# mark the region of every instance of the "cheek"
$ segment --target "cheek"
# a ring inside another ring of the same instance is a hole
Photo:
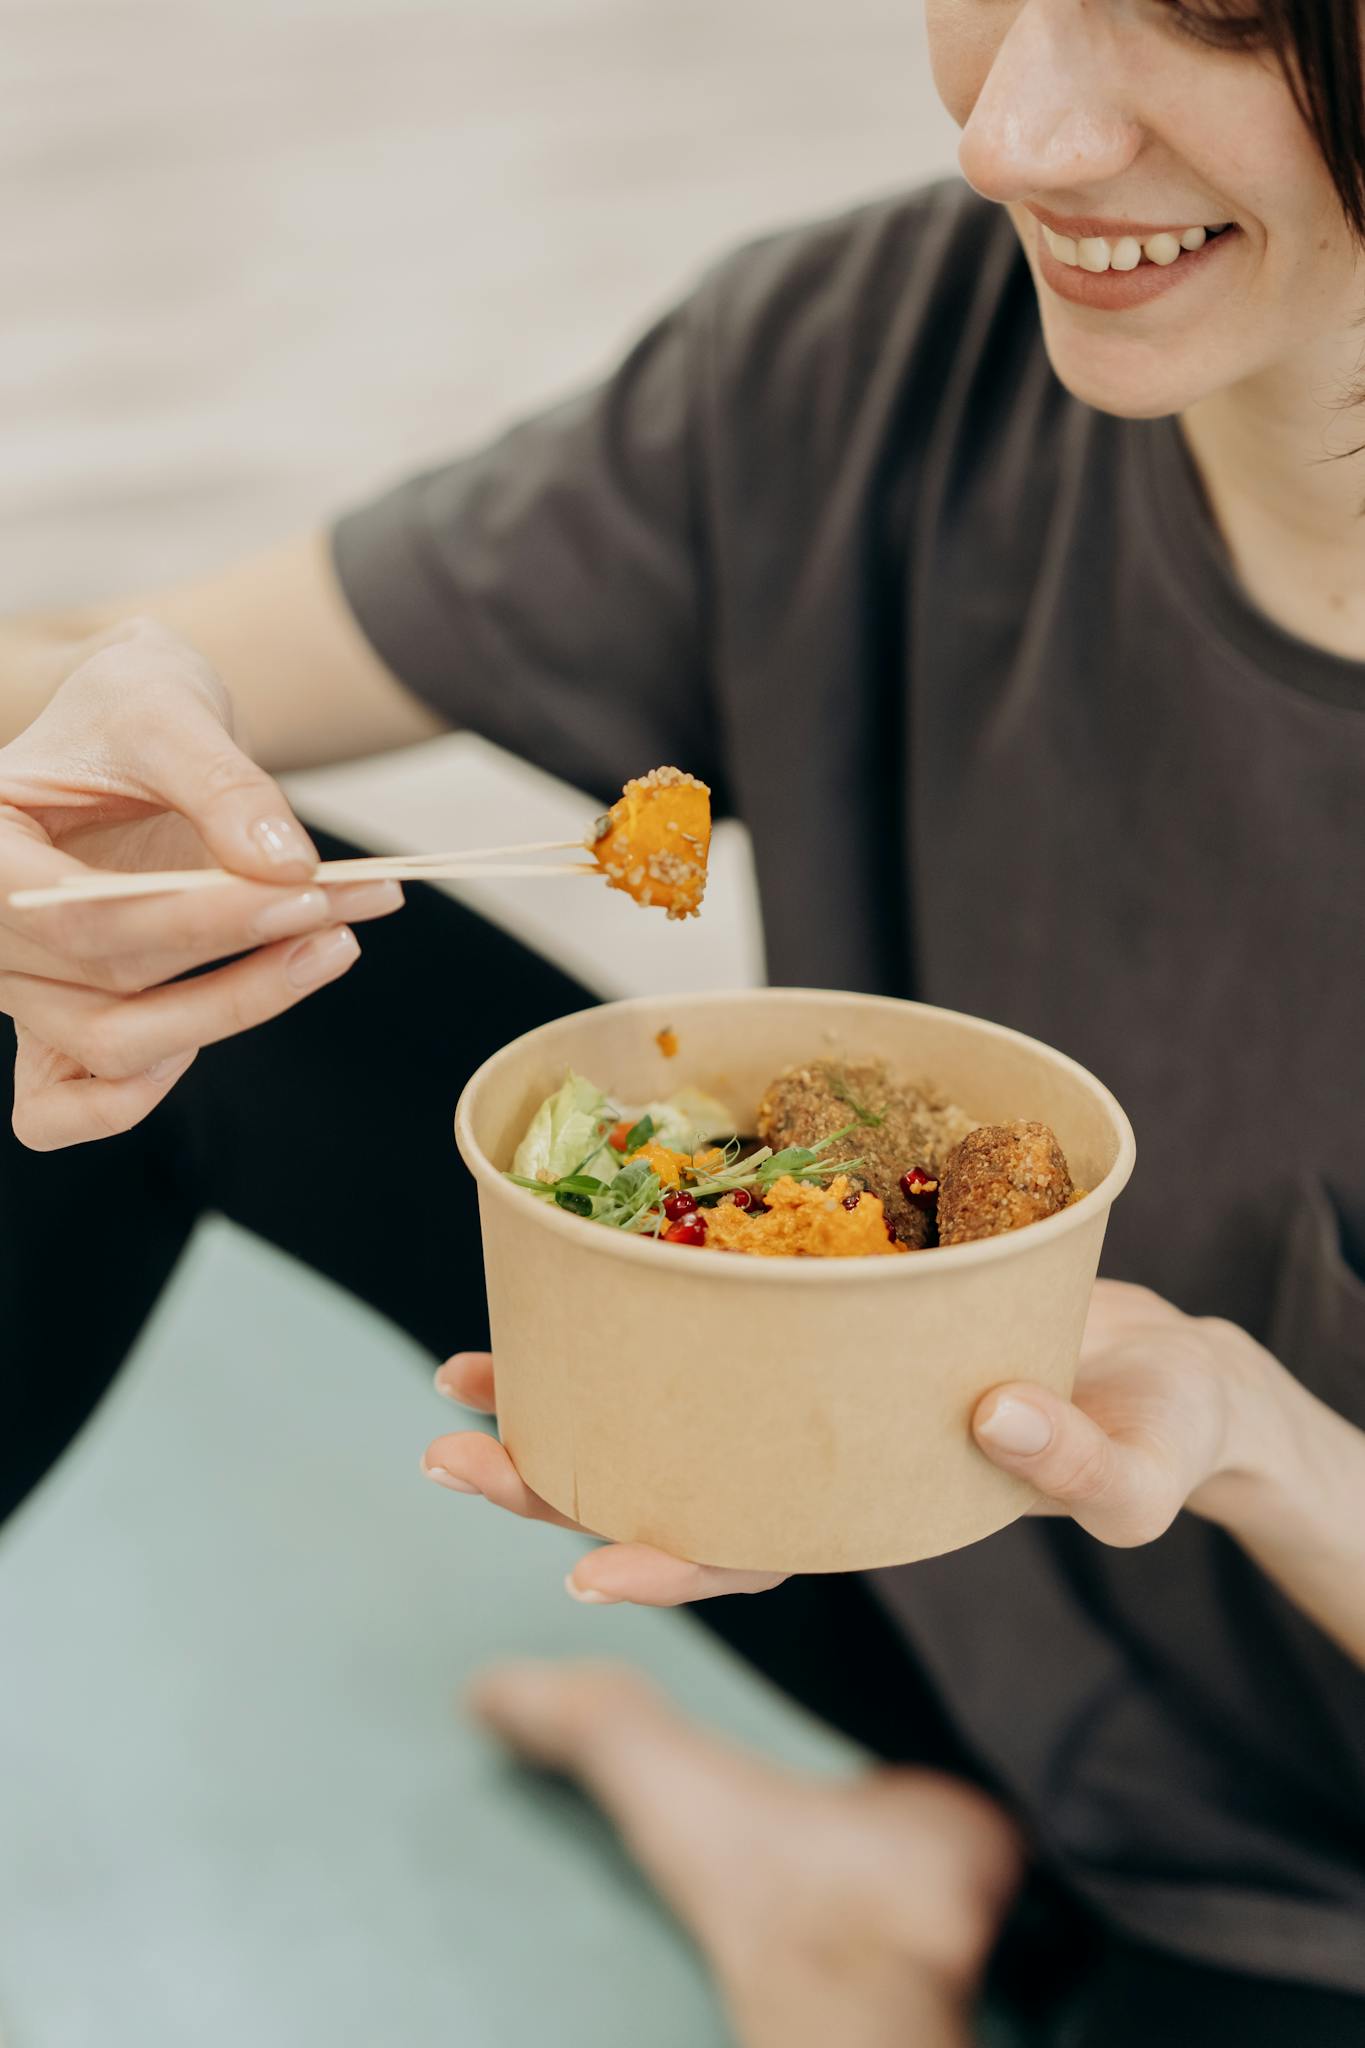
[[[1317,147],[1293,107],[1286,88],[1276,86],[1253,98],[1246,93],[1226,117],[1216,103],[1207,110],[1204,135],[1191,124],[1188,159],[1203,176],[1208,193],[1221,195],[1249,238],[1265,288],[1274,294],[1291,322],[1310,308],[1332,306],[1356,289],[1357,256],[1331,179]]]
[[[966,125],[1008,26],[1007,17],[1013,10],[1000,6],[984,10],[977,0],[926,0],[925,17],[931,67],[936,89],[946,109],[959,127]],[[995,31],[988,26],[992,15],[997,23]]]

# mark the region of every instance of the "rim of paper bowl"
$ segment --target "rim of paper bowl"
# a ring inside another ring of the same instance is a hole
[[[834,1258],[750,1257],[703,1247],[678,1247],[647,1236],[600,1227],[512,1184],[486,1154],[471,1129],[470,1098],[486,1076],[502,1064],[511,1064],[527,1042],[563,1019],[552,1019],[520,1035],[488,1058],[467,1081],[455,1108],[455,1137],[461,1156],[478,1182],[524,1208],[529,1226],[570,1233],[585,1251],[604,1256],[663,1261],[672,1274],[695,1267],[709,1279],[764,1285],[914,1284],[915,1276],[1028,1255],[1030,1250],[1081,1227],[1111,1205],[1129,1181],[1135,1161],[1136,1143],[1129,1118],[1112,1092],[1077,1061],[1025,1033],[966,1013],[903,999],[833,990],[781,987],[628,997],[564,1015],[578,1018],[595,1010],[658,1017],[666,1009],[671,1024],[695,1007],[730,1001],[738,1008],[775,1000],[845,1001],[850,1008],[886,1005],[969,1023],[979,1032],[1035,1050],[1076,1077],[1109,1114],[1118,1138],[1117,1156],[1107,1175],[1079,1201],[1045,1219],[988,1238],[913,1252],[907,1256]]]

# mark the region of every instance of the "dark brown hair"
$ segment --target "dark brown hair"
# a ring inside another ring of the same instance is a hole
[[[1267,48],[1278,60],[1301,113],[1315,139],[1339,197],[1346,220],[1358,240],[1365,244],[1365,49],[1362,38],[1361,0],[1260,0],[1250,9],[1236,0],[1166,0],[1186,28],[1217,48]]]

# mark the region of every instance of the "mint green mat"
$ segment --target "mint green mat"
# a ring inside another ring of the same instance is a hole
[[[498,1655],[610,1653],[650,1670],[685,1708],[781,1760],[822,1771],[847,1769],[855,1753],[775,1695],[681,1615],[576,1608],[561,1588],[579,1542],[437,1489],[416,1472],[421,1448],[457,1414],[430,1391],[428,1358],[357,1302],[225,1224],[201,1230],[116,1389],[70,1452],[0,1536],[0,2040],[5,2048],[675,2048],[728,2048],[729,2036],[695,1955],[586,1804],[567,1789],[511,1768],[459,1717],[454,1698],[470,1673]]]
[[[721,2048],[728,2035],[691,1951],[586,1807],[567,1791],[513,1771],[458,1717],[452,1699],[470,1672],[497,1655],[605,1652],[639,1661],[695,1712],[793,1762],[835,1768],[849,1755],[678,1616],[578,1609],[561,1590],[577,1542],[437,1489],[417,1474],[419,1452],[455,1415],[429,1388],[430,1362],[377,1316],[252,1240],[217,1222],[201,1231],[111,1399],[0,1539],[0,2031],[7,2048],[500,2048]]]

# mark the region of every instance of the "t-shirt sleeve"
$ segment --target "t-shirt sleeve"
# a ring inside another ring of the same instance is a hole
[[[703,559],[695,434],[694,305],[686,303],[654,326],[602,387],[521,424],[479,452],[412,478],[341,518],[332,532],[333,554],[342,589],[364,633],[396,677],[451,721],[606,799],[630,776],[668,762],[705,778],[722,804],[724,784],[702,615]]]

